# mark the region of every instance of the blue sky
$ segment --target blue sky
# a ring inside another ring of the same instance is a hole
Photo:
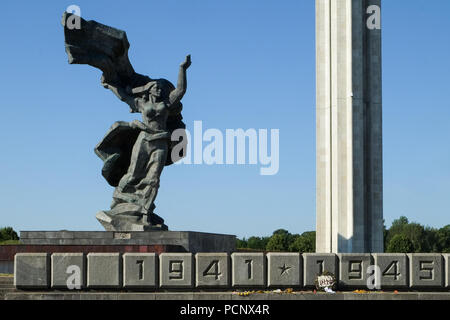
[[[165,167],[155,211],[165,219],[171,230],[186,230],[235,234],[239,236],[268,235],[277,228],[284,228],[294,233],[315,229],[315,40],[313,0],[169,1],[46,1],[36,2],[12,1],[2,4],[0,66],[1,119],[0,134],[0,226],[11,226],[18,230],[103,230],[94,217],[97,211],[109,208],[113,190],[101,176],[102,161],[92,151],[111,124],[118,120],[130,121],[140,116],[128,114],[128,107],[100,85],[100,71],[88,66],[68,65],[64,47],[63,30],[60,24],[61,14],[71,3],[80,6],[82,16],[125,30],[131,45],[129,53],[130,59],[137,72],[176,81],[178,66],[188,52],[192,55],[192,66],[188,71],[188,91],[183,100],[183,115],[188,128],[192,129],[194,120],[202,120],[204,129],[264,128],[280,130],[280,170],[276,176],[261,176],[257,165],[186,165]],[[383,79],[384,213],[387,226],[402,214],[419,223],[437,227],[449,224],[450,164],[450,102],[449,98],[450,50],[449,22],[450,4],[449,0],[397,0],[383,2]]]

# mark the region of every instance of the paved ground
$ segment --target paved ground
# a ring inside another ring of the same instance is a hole
[[[0,276],[0,300],[233,300],[237,301],[256,300],[450,300],[450,292],[401,292],[397,293],[389,292],[364,292],[360,293],[350,292],[339,292],[334,294],[320,293],[316,293],[309,291],[304,291],[288,293],[277,293],[271,292],[239,294],[231,292],[163,292],[113,292],[89,291],[85,292],[59,291],[48,291],[34,292],[16,290],[13,285],[13,277],[8,277]]]

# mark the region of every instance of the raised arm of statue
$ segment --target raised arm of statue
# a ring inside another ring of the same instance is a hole
[[[185,60],[180,66],[178,79],[177,86],[170,94],[169,99],[170,105],[173,106],[175,105],[181,100],[185,93],[187,88],[186,71],[189,67],[191,64],[191,59],[190,55],[187,55]]]

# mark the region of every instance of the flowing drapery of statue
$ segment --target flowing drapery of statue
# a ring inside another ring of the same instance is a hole
[[[181,158],[182,154],[176,159],[172,159],[172,148],[182,141],[171,141],[171,135],[174,130],[185,129],[181,114],[182,107],[181,100],[186,91],[186,71],[191,63],[189,54],[180,66],[177,87],[165,79],[153,79],[135,72],[128,58],[129,43],[125,32],[93,21],[89,21],[76,17],[81,22],[79,28],[69,28],[66,23],[72,14],[64,13],[62,23],[64,27],[65,45],[70,64],[87,64],[102,70],[101,84],[112,92],[130,107],[130,112],[142,114],[142,121],[135,120],[131,122],[118,121],[113,124],[105,136],[95,148],[95,152],[103,161],[102,175],[111,186],[115,187],[110,211],[99,211],[96,217],[107,231],[132,231],[167,230],[164,220],[154,213],[155,206],[154,202],[158,191],[161,173],[164,167]]]

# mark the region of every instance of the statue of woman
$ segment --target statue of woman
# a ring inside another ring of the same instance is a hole
[[[171,141],[171,134],[175,129],[185,129],[181,114],[182,107],[181,100],[187,89],[186,72],[191,64],[190,54],[180,66],[177,87],[165,79],[153,79],[135,72],[128,58],[129,44],[125,32],[93,21],[86,21],[82,17],[80,30],[67,28],[64,24],[65,42],[66,50],[71,64],[88,64],[103,71],[101,82],[104,87],[111,90],[118,98],[128,104],[131,112],[142,113],[142,121],[135,120],[129,123],[121,121],[114,123],[100,143],[95,147],[95,152],[104,162],[102,174],[111,186],[115,187],[110,211],[99,211],[96,217],[107,231],[144,231],[153,229],[162,230],[168,229],[163,220],[153,212],[155,208],[154,202],[159,188],[160,176],[165,165],[169,165],[183,156],[179,154],[177,159],[172,159],[171,154],[173,143],[180,143]],[[66,21],[70,14],[65,13],[62,21]]]
[[[143,86],[126,91],[104,83],[104,86],[110,89],[122,100],[126,101],[130,106],[133,112],[138,112],[142,114],[142,122],[135,120],[129,124],[130,128],[137,129],[139,133],[132,147],[130,161],[127,171],[120,179],[114,191],[110,212],[101,211],[96,217],[100,220],[105,220],[108,216],[111,224],[117,224],[113,229],[122,229],[121,225],[132,225],[138,230],[145,230],[149,228],[164,228],[162,224],[163,220],[153,213],[155,207],[154,203],[160,183],[160,176],[170,154],[169,153],[171,142],[171,133],[168,129],[167,122],[169,115],[177,115],[181,110],[180,101],[185,94],[187,86],[186,71],[191,64],[190,54],[180,66],[177,87],[175,88],[165,79],[152,80]],[[120,221],[114,222],[118,217]]]
[[[171,89],[166,80],[152,80],[145,85],[131,90],[132,95],[123,92],[119,93],[113,86],[107,85],[118,97],[131,103],[133,111],[141,113],[143,121],[133,121],[130,126],[139,130],[140,132],[132,148],[130,163],[127,172],[123,175],[115,189],[109,215],[118,215],[129,214],[130,210],[136,215],[142,214],[141,224],[151,226],[151,216],[155,207],[154,202],[159,188],[160,176],[169,156],[170,134],[167,128],[167,121],[169,116],[180,112],[180,101],[187,90],[186,71],[192,63],[189,54],[180,66],[177,87]]]

